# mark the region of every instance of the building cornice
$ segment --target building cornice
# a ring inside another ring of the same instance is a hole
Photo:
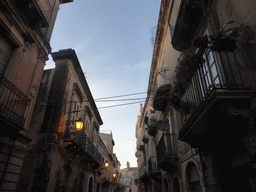
[[[85,78],[84,74],[79,61],[75,52],[73,49],[64,49],[66,50],[61,50],[58,52],[51,53],[53,60],[53,61],[65,59],[70,59],[72,62],[74,66],[74,68],[81,83],[88,99],[91,105],[97,120],[101,126],[103,123],[103,122],[100,116],[99,112],[95,103],[92,95],[87,82]]]
[[[142,115],[143,117],[145,114],[145,112],[147,108],[148,103],[150,100],[153,90],[155,77],[155,73],[159,57],[163,43],[164,36],[164,32],[167,25],[168,27],[168,21],[170,9],[172,4],[173,4],[174,0],[162,0],[161,3],[159,16],[157,30],[155,40],[153,55],[152,60],[150,73],[149,80],[147,96],[143,110]]]

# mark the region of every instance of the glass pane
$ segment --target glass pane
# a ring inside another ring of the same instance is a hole
[[[220,83],[218,76],[217,78],[216,78],[214,83],[216,87],[219,87]]]
[[[208,61],[210,66],[215,62],[214,59],[213,53],[211,52],[209,52],[208,57]]]
[[[211,68],[211,70],[213,78],[215,78],[217,75],[217,69],[215,64],[213,64]]]

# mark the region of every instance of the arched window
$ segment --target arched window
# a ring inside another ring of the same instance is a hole
[[[100,184],[97,184],[97,187],[96,192],[100,192]]]
[[[60,172],[57,172],[56,177],[55,189],[54,192],[59,192],[60,190]]]
[[[94,178],[90,177],[89,182],[88,192],[92,192],[93,190],[93,179]]]
[[[191,192],[200,192],[202,191],[200,183],[200,178],[198,170],[195,164],[194,163],[190,163],[188,166],[187,172],[189,185],[190,189]]]
[[[59,191],[63,192],[61,191],[66,191],[68,187],[69,182],[69,178],[72,172],[71,166],[67,164],[63,166],[60,177],[60,188],[61,190]]]
[[[84,191],[84,187],[85,179],[84,173],[81,172],[79,176],[78,192],[83,192]]]
[[[180,192],[179,186],[179,182],[178,178],[174,178],[173,185],[174,183],[174,192]]]
[[[164,192],[169,192],[168,182],[166,178],[164,180]]]

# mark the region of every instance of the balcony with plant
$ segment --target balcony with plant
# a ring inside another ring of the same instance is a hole
[[[214,136],[224,139],[224,137],[219,137],[223,132],[225,130],[234,134],[231,128],[235,120],[236,127],[245,121],[246,117],[238,112],[240,110],[248,110],[251,98],[250,91],[250,81],[248,80],[249,70],[245,64],[243,58],[238,56],[235,52],[214,52],[208,49],[206,52],[202,52],[200,59],[197,59],[196,64],[179,65],[180,69],[177,68],[173,89],[172,87],[170,100],[177,112],[180,120],[179,125],[179,139],[188,142],[193,147],[200,147],[210,151],[213,143],[209,142],[211,137]],[[216,125],[221,121],[222,123],[230,125],[223,130],[222,125]],[[202,141],[201,137],[202,133],[204,136]],[[219,130],[215,129],[220,126]],[[242,130],[237,131],[241,132]]]

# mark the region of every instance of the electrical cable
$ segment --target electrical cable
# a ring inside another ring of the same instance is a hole
[[[116,107],[121,106],[134,104],[143,102],[141,101],[137,102],[127,103],[123,104],[113,105],[102,107],[97,108],[100,109],[113,107]]]
[[[124,97],[133,95],[144,94],[148,92],[141,92],[139,93],[135,93],[123,95],[114,96],[101,98],[95,99],[94,102],[111,102],[120,101],[137,100],[141,100],[139,101],[129,103],[125,103],[121,104],[107,106],[103,107],[99,107],[98,109],[109,108],[113,107],[117,107],[122,106],[135,104],[143,102],[145,102],[146,98],[149,101],[153,101],[153,99],[154,97],[140,98],[123,99],[115,100],[108,100],[106,99],[111,98]],[[83,101],[66,101],[63,103],[70,103],[75,102],[73,103],[80,102],[89,102],[89,100],[85,100]],[[170,93],[167,93],[158,98],[159,99],[163,97],[164,97]],[[56,104],[57,103],[62,103],[64,102],[50,101],[51,102]],[[76,111],[71,111],[74,112],[79,112],[84,110],[78,110]],[[48,105],[50,104],[45,104]]]
[[[124,104],[112,105],[104,107],[100,107],[97,109],[100,109],[114,107],[122,106],[127,105],[139,103],[143,102],[141,101],[137,102],[127,103]],[[165,96],[169,94],[170,93],[167,93],[165,94],[158,98],[166,97]],[[151,100],[150,98],[148,101],[152,101],[153,100],[151,96]]]
[[[124,97],[134,95],[144,94],[148,92],[141,92],[139,93],[135,93],[123,95],[114,96],[101,98],[94,99],[94,100],[98,100],[111,98]]]
[[[135,93],[123,95],[120,95],[107,97],[94,99],[94,102],[100,102],[100,100],[105,100],[111,98],[125,97],[129,96],[134,95],[144,94],[148,92],[138,92],[140,93]],[[91,100],[84,100],[82,101],[66,101],[63,103],[81,102],[87,102]],[[62,103],[64,102],[58,101],[60,102],[56,101],[50,101],[48,102]],[[138,99],[140,99],[139,97]],[[133,100],[132,98],[131,100]],[[134,100],[136,100],[135,98]]]
[[[144,100],[147,98],[135,98],[131,99],[124,99],[110,100],[104,100],[94,101],[97,102],[107,102],[112,101],[110,102],[117,101],[123,101],[136,100]]]

